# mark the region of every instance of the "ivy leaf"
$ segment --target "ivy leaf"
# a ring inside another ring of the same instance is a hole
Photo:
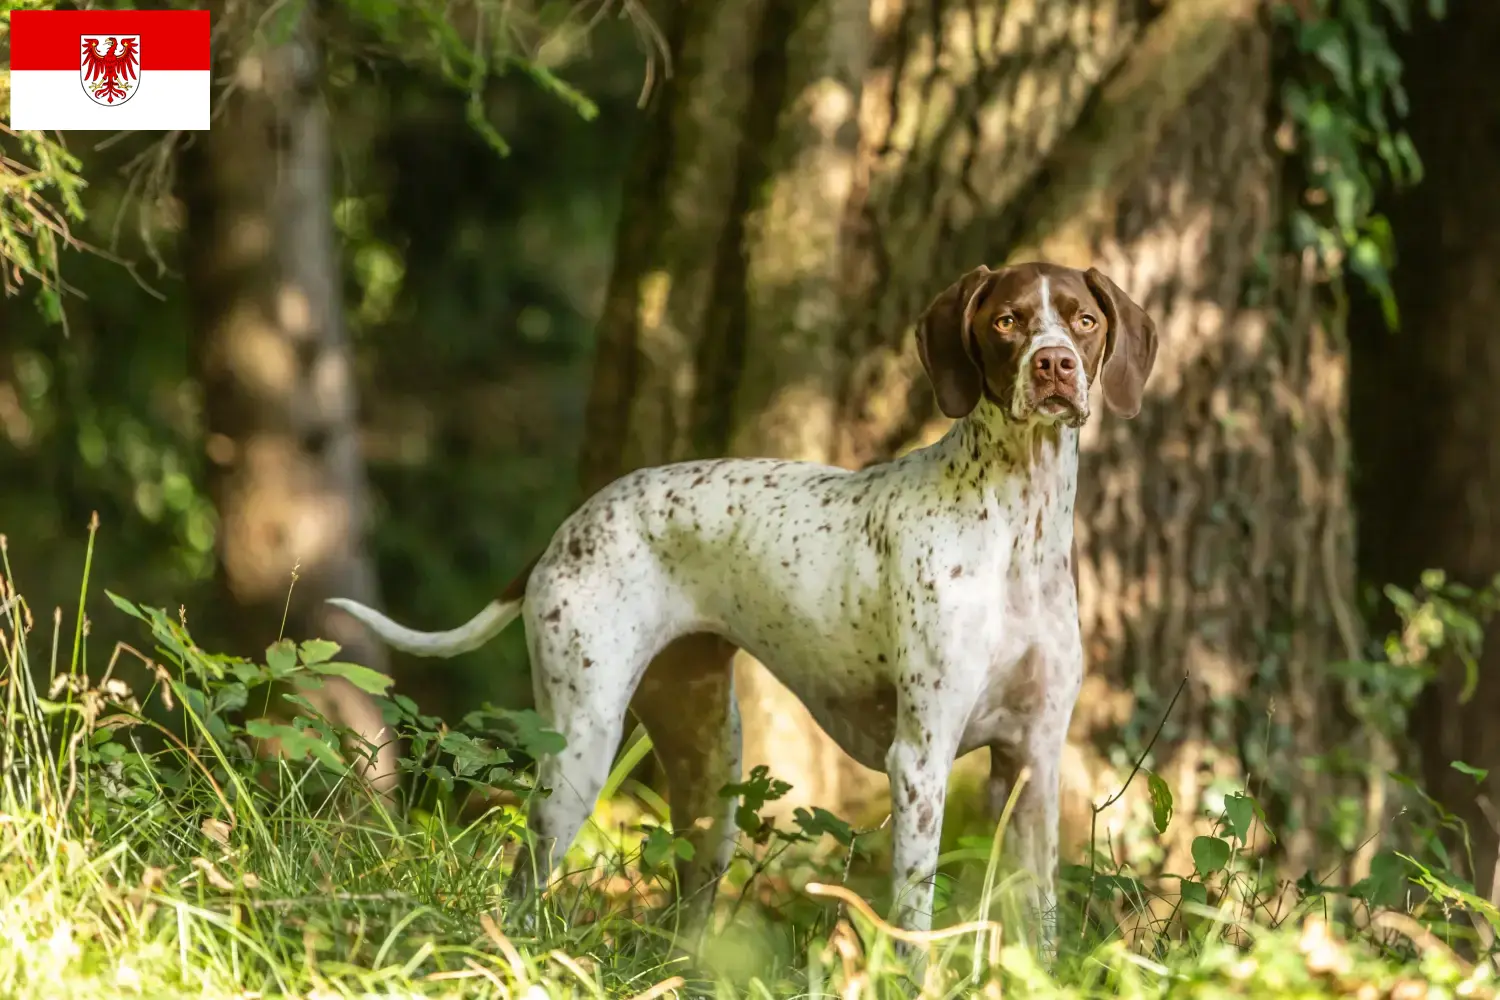
[[[1191,846],[1191,853],[1197,873],[1201,875],[1208,875],[1223,869],[1228,864],[1231,854],[1230,845],[1221,838],[1209,836],[1197,836]]]
[[[1330,71],[1339,89],[1348,96],[1354,94],[1354,77],[1350,48],[1342,25],[1334,18],[1324,18],[1308,24],[1302,33],[1301,44],[1303,50],[1309,52]]]
[[[1165,834],[1174,812],[1174,801],[1172,793],[1164,779],[1154,772],[1147,770],[1146,774],[1154,824],[1159,834]]]
[[[351,663],[333,662],[311,662],[306,665],[318,674],[342,677],[361,690],[370,694],[383,695],[393,683],[393,678],[367,667]]]
[[[1194,903],[1205,906],[1209,904],[1206,886],[1201,882],[1195,880],[1181,879],[1180,884],[1181,900],[1186,903]]]
[[[327,662],[340,651],[341,647],[338,643],[327,640],[313,639],[304,642],[300,649],[300,658],[304,664],[310,666]]]

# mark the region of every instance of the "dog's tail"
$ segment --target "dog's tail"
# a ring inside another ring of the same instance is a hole
[[[387,644],[399,650],[423,657],[449,658],[478,648],[496,636],[522,613],[523,599],[493,601],[466,623],[449,631],[423,632],[405,627],[378,611],[346,598],[329,598],[327,602],[346,611],[368,627]]]

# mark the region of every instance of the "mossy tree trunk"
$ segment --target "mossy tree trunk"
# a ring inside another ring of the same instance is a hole
[[[1339,624],[1351,566],[1342,462],[1343,362],[1339,339],[1314,324],[1310,307],[1285,325],[1271,322],[1272,309],[1308,292],[1301,270],[1258,253],[1276,214],[1277,166],[1268,151],[1269,43],[1254,0],[1179,2],[1143,22],[1143,5],[1123,0],[951,3],[763,0],[716,13],[688,3],[664,11],[677,73],[658,96],[654,124],[637,166],[601,330],[583,482],[592,490],[628,468],[710,454],[771,454],[860,466],[942,433],[914,351],[910,326],[929,299],[975,263],[1039,256],[1079,266],[1097,262],[1157,315],[1164,341],[1145,411],[1137,422],[1102,421],[1087,432],[1079,519],[1084,617],[1092,669],[1069,752],[1070,835],[1087,831],[1087,801],[1104,797],[1120,770],[1106,750],[1153,720],[1186,672],[1194,679],[1155,763],[1192,797],[1178,811],[1190,816],[1208,776],[1264,764],[1249,743],[1265,736],[1264,717],[1243,710],[1245,692],[1285,691],[1276,718],[1301,751],[1318,745],[1319,696],[1308,666],[1346,648]],[[750,665],[742,674],[748,765],[762,762],[798,788],[794,800],[852,811],[882,787],[834,748],[786,693]]]

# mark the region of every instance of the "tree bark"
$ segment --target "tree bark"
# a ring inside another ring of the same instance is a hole
[[[1455,581],[1482,587],[1500,571],[1500,400],[1500,344],[1489,328],[1500,309],[1500,99],[1491,82],[1490,40],[1500,36],[1500,11],[1494,4],[1453,4],[1442,22],[1424,19],[1398,44],[1411,106],[1407,126],[1425,166],[1421,183],[1387,199],[1398,254],[1393,279],[1401,320],[1400,330],[1387,333],[1376,306],[1361,302],[1353,323],[1362,333],[1355,345],[1354,419],[1359,470],[1360,572],[1371,584],[1413,587],[1424,569],[1441,568]],[[1473,838],[1474,882],[1484,892],[1494,884],[1500,791],[1500,623],[1492,623],[1486,634],[1477,688],[1467,703],[1459,703],[1465,680],[1461,666],[1450,663],[1411,713],[1411,734],[1421,754],[1425,790],[1466,822]],[[1455,759],[1490,771],[1479,784],[1449,766]]]
[[[341,271],[332,220],[329,122],[320,92],[320,64],[310,11],[302,14],[291,38],[275,47],[241,43],[223,58],[233,85],[216,103],[218,118],[187,152],[182,177],[189,214],[187,268],[196,313],[195,362],[203,389],[210,490],[220,519],[217,542],[218,583],[234,612],[233,634],[255,656],[281,632],[297,640],[325,636],[343,645],[342,657],[385,671],[386,651],[346,614],[326,606],[324,598],[337,595],[379,605],[377,583],[365,545],[368,496],[359,439],[352,363],[342,315]],[[327,714],[377,745],[383,745],[381,716],[366,694],[336,678],[316,694]],[[394,747],[385,747],[373,775],[384,784],[394,777]]]
[[[1192,816],[1209,775],[1279,765],[1248,746],[1266,719],[1236,714],[1236,694],[1296,690],[1278,718],[1302,750],[1317,742],[1314,662],[1347,648],[1342,621],[1350,564],[1342,459],[1343,366],[1339,337],[1315,324],[1309,307],[1286,326],[1271,323],[1271,308],[1307,299],[1309,281],[1294,262],[1261,282],[1258,253],[1274,219],[1277,173],[1268,149],[1269,43],[1253,2],[1174,3],[1147,24],[1125,0],[951,3],[933,0],[766,2],[746,7],[736,31],[713,34],[711,17],[673,7],[672,45],[687,56],[663,98],[621,231],[619,257],[601,329],[584,480],[593,489],[631,467],[713,453],[770,454],[860,466],[942,433],[910,336],[914,319],[937,292],[973,265],[1038,252],[1075,267],[1097,263],[1154,312],[1164,339],[1146,407],[1138,421],[1097,423],[1087,431],[1079,513],[1083,608],[1091,671],[1069,754],[1071,835],[1087,832],[1087,803],[1105,797],[1118,777],[1103,748],[1162,709],[1185,671],[1194,674],[1191,718],[1170,728],[1154,765],[1180,780],[1179,815]],[[741,675],[749,766],[762,761],[797,788],[791,799],[849,812],[882,785],[847,760],[763,671]],[[695,113],[722,131],[712,170],[702,144],[681,137]],[[703,66],[733,78],[727,105],[712,102]]]

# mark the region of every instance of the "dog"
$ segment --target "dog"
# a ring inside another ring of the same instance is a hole
[[[749,458],[682,462],[626,474],[591,497],[563,523],[542,555],[473,620],[449,632],[419,633],[349,599],[332,599],[390,645],[417,655],[447,657],[477,648],[520,616],[525,620],[537,710],[566,740],[566,749],[539,762],[539,780],[551,793],[532,800],[528,852],[517,862],[507,891],[517,900],[545,881],[596,805],[630,710],[648,730],[668,781],[672,826],[695,850],[678,865],[678,892],[701,926],[734,849],[734,804],[719,791],[740,777],[740,729],[731,662],[737,648],[749,652],[800,698],[823,729],[855,760],[890,776],[896,921],[907,930],[929,930],[947,781],[955,758],[983,746],[990,749],[989,801],[996,814],[1026,769],[1005,843],[1012,861],[1030,875],[1028,899],[1040,912],[1043,944],[1055,934],[1060,759],[1084,671],[1073,535],[1080,427],[1091,417],[1090,388],[1097,381],[1106,407],[1124,418],[1137,415],[1158,347],[1154,321],[1105,274],[1042,263],[971,270],[934,298],[916,325],[919,354],[942,413],[955,421],[941,441],[892,461],[855,472],[812,463]]]

